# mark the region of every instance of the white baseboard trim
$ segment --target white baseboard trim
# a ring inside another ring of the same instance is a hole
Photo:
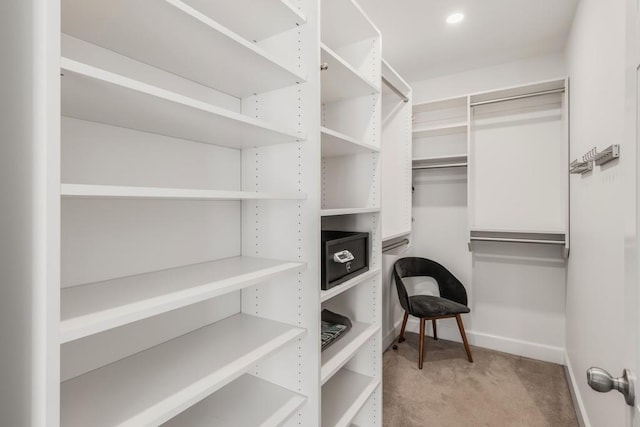
[[[494,350],[516,355],[553,363],[564,364],[565,360],[565,350],[564,348],[489,334],[466,330],[466,334],[470,345]],[[462,342],[458,329],[438,322],[438,337],[446,340]],[[390,331],[384,338],[385,348],[391,344],[400,331],[402,321],[400,319],[395,326],[395,330]],[[406,329],[410,332],[419,333],[419,323],[418,319],[410,317]],[[432,336],[430,324],[427,329],[427,335]]]
[[[569,387],[579,425],[582,427],[591,427],[586,412],[585,406],[580,394],[579,388],[576,380],[576,376],[572,366],[571,361],[566,351],[564,356],[565,364],[565,373]]]

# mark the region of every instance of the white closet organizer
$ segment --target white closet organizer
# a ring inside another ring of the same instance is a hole
[[[321,178],[321,207],[322,229],[369,232],[370,236],[369,271],[326,291],[320,291],[320,307],[347,316],[353,325],[350,331],[322,352],[320,373],[321,389],[321,426],[348,426],[352,423],[369,426],[381,425],[382,374],[380,270],[381,266],[380,169],[381,99],[380,33],[353,0],[321,0],[321,6],[321,148],[322,163]]]
[[[411,179],[412,134],[411,130],[412,94],[411,88],[402,78],[387,62],[382,60],[382,133],[381,137],[382,155],[382,238],[383,242],[401,238],[411,232],[411,210],[412,206]]]
[[[47,426],[115,426],[202,425],[239,426],[318,425],[320,421],[319,265],[320,159],[319,81],[318,68],[319,24],[316,0],[277,0],[218,2],[199,0],[115,0],[62,0],[61,119],[61,287],[59,312],[60,376],[59,396],[51,396],[59,406],[60,418],[47,420]]]
[[[432,169],[467,166],[468,112],[468,96],[440,100],[414,105],[413,112],[414,116],[413,127],[413,160],[412,165],[414,169]]]
[[[564,246],[564,255],[568,256],[568,134],[567,83],[564,78],[414,105],[413,141],[414,145],[413,170],[464,168],[467,175],[469,218],[469,241],[516,242]]]
[[[495,241],[537,243],[564,246],[564,255],[568,253],[568,117],[565,78],[469,96],[471,122],[469,152],[470,165],[469,176],[470,241]]]

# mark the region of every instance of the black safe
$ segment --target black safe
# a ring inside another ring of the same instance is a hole
[[[369,233],[359,232],[331,231],[321,231],[322,250],[321,269],[321,289],[326,290],[342,283],[364,272],[368,271],[369,267]]]

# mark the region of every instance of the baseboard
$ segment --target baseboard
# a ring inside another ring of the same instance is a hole
[[[590,427],[583,401],[581,397],[578,385],[576,379],[575,373],[572,367],[571,361],[566,351],[564,356],[565,364],[565,373],[577,418],[580,426],[583,427]]]
[[[499,336],[467,330],[466,334],[470,345],[494,350],[516,355],[553,363],[564,364],[565,354],[564,348]],[[452,341],[461,342],[461,338],[457,327],[450,327],[440,322],[438,324],[438,336],[440,338]],[[417,333],[419,333],[419,323],[418,319],[410,317],[407,323],[407,331]],[[385,343],[387,343],[387,337],[391,336],[389,344],[386,344],[385,348],[392,342],[394,337],[399,333],[401,325],[401,320],[395,324],[395,331],[391,331],[385,338]],[[430,324],[426,335],[431,335]]]

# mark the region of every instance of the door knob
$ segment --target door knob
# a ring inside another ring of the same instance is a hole
[[[618,391],[624,395],[626,403],[630,406],[633,406],[635,401],[635,377],[630,370],[624,369],[622,377],[615,378],[605,370],[597,367],[592,367],[587,370],[587,380],[589,385],[593,390],[604,393],[608,392],[614,389]]]

